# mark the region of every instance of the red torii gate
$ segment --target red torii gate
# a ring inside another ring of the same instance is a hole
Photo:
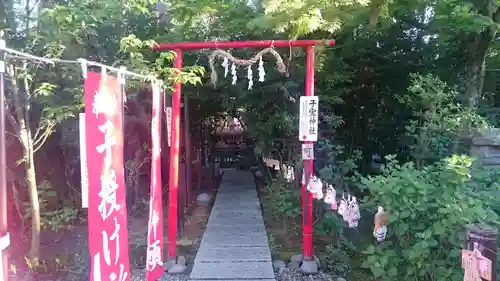
[[[264,40],[262,41],[226,41],[192,42],[164,43],[155,46],[153,50],[160,51],[165,51],[170,50],[175,53],[174,66],[178,71],[178,76],[182,67],[182,50],[210,49],[245,48],[294,47],[304,47],[306,50],[306,68],[305,91],[305,96],[314,96],[314,83],[315,45],[330,46],[335,46],[335,40]],[[175,260],[177,256],[176,242],[177,234],[177,218],[179,178],[180,123],[181,87],[181,82],[175,82],[175,91],[172,95],[172,115],[171,138],[169,170],[168,221],[167,259],[171,260]],[[303,236],[303,254],[304,260],[313,260],[312,239],[312,197],[306,189],[306,184],[302,183],[301,187],[302,195],[302,214]],[[305,174],[312,175],[313,171],[313,160],[305,160],[304,163]],[[305,180],[308,181],[308,175]]]

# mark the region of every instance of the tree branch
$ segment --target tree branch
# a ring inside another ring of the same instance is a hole
[[[36,138],[33,139],[33,153],[35,153],[41,148],[48,138],[52,133],[55,126],[55,123],[48,122],[45,129],[44,128],[43,133]]]
[[[496,11],[493,16],[493,20],[495,23],[499,23],[500,25],[500,6],[498,7],[497,7]]]
[[[17,134],[6,131],[5,132],[6,134],[12,136],[10,137],[14,137],[14,138],[19,140],[19,136]]]
[[[40,133],[46,129],[47,125],[47,123],[42,121],[38,124],[38,128],[37,126],[35,133],[33,135],[33,140],[38,140],[40,137]]]
[[[14,131],[18,138],[19,138],[19,125],[18,123],[13,116],[12,113],[9,108],[5,104],[5,114],[7,118],[11,124],[12,127]]]

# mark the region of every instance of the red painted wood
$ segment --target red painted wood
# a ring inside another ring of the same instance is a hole
[[[312,219],[313,221],[312,210],[312,197],[311,193],[306,190],[306,185],[302,183],[302,193],[303,211],[302,215],[303,219],[303,254],[304,258],[312,258],[313,254],[313,247],[312,238],[313,226]],[[305,96],[314,96],[314,78],[315,50],[315,46],[308,46],[306,49],[306,69],[305,92]],[[306,184],[309,178],[313,173],[313,160],[305,160],[303,164],[305,170],[309,171],[306,177]],[[306,166],[309,169],[305,169]],[[310,142],[304,142],[307,143],[312,143]]]
[[[180,129],[180,114],[181,92],[181,82],[175,82],[175,90],[172,94],[172,127],[171,138],[169,175],[168,216],[168,231],[167,254],[167,259],[175,259],[177,255],[176,246],[178,215],[178,202],[179,180]],[[176,56],[174,60],[174,67],[179,70],[182,68],[182,53],[180,50],[176,50]]]
[[[220,41],[198,42],[186,42],[164,43],[158,44],[152,48],[158,51],[175,50],[173,49],[193,50],[197,49],[214,48],[226,49],[229,48],[267,48],[272,46],[275,47],[304,47],[317,45],[328,46],[335,46],[335,40],[260,40],[258,41]]]

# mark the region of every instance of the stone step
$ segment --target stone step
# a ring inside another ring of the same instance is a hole
[[[244,209],[249,211],[252,212],[258,212],[262,213],[261,209],[259,204],[246,204],[242,206],[240,205],[230,204],[226,204],[224,205],[220,205],[212,207],[212,212],[237,212],[244,208]]]
[[[205,233],[210,233],[206,235],[210,235],[214,232],[223,233],[240,232],[238,233],[244,232],[242,233],[262,232],[266,233],[266,227],[265,229],[264,223],[254,225],[242,224],[233,225],[227,224],[217,224],[213,223],[215,224],[208,224],[205,229]]]
[[[264,226],[264,222],[256,218],[252,219],[240,220],[242,219],[235,219],[231,220],[219,218],[210,218],[208,222],[207,227],[229,225],[246,225],[253,226],[257,227]]]
[[[229,202],[233,202],[237,200],[240,201],[246,201],[251,202],[258,201],[258,199],[257,194],[251,194],[244,192],[240,192],[242,193],[227,193],[217,194],[215,199],[220,201],[218,202],[224,202],[222,203]]]
[[[194,262],[233,262],[254,261],[258,262],[267,261],[272,261],[270,251],[267,245],[264,247],[218,247],[214,248],[206,246],[200,247],[197,254],[196,258]]]
[[[213,248],[217,247],[228,246],[243,246],[247,247],[256,246],[268,246],[269,244],[266,233],[258,233],[243,235],[240,233],[227,233],[216,235],[208,235],[203,237],[201,243]]]
[[[268,261],[258,262],[232,262],[223,261],[219,262],[202,262],[194,263],[190,278],[191,279],[275,279],[272,262]]]
[[[212,213],[211,218],[213,218],[220,219],[218,218],[232,220],[236,219],[240,220],[241,219],[261,219],[262,215],[260,211],[258,210],[253,210],[245,212],[235,212],[224,210],[220,210],[222,211],[217,211]]]

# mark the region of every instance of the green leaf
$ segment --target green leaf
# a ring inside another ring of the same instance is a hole
[[[375,253],[376,250],[374,245],[370,245],[364,252],[363,250],[363,254],[367,255],[371,255]]]
[[[385,274],[385,270],[384,269],[380,267],[376,267],[372,266],[371,269],[373,275],[377,278],[381,277]]]

